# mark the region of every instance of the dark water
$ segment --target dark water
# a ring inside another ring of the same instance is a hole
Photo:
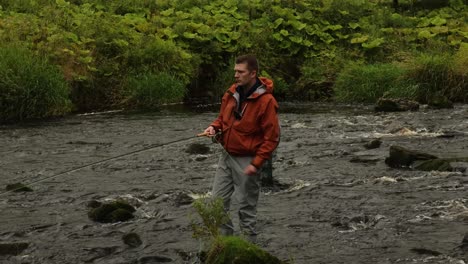
[[[0,243],[27,243],[28,247],[16,256],[0,254],[0,263],[187,263],[191,263],[200,243],[193,237],[189,222],[197,217],[190,204],[181,202],[181,197],[208,194],[221,148],[207,139],[194,137],[215,118],[218,105],[194,108],[168,107],[156,113],[104,113],[74,116],[61,119],[0,127],[0,186],[18,182],[29,184],[34,191],[26,193],[6,192],[4,188],[0,194]],[[414,112],[375,114],[370,106],[291,103],[281,103],[282,140],[273,165],[275,180],[285,188],[265,189],[260,198],[258,217],[260,234],[259,245],[276,256],[301,263],[467,263],[467,253],[460,248],[464,236],[468,231],[468,171],[430,172],[392,169],[386,166],[384,160],[391,145],[398,145],[444,157],[468,157],[468,105],[456,105],[455,109],[438,110],[424,109]],[[138,206],[135,218],[129,222],[106,224],[92,222],[87,215],[90,200],[106,201],[118,198],[124,199]],[[133,248],[123,243],[122,236],[132,232],[140,235],[143,245]],[[211,148],[208,154],[190,154],[185,151],[193,143],[203,144]],[[364,144],[375,138],[383,140],[378,149],[365,149]],[[450,132],[455,136],[443,136]]]

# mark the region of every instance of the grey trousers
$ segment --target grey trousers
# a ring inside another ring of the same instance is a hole
[[[249,165],[253,158],[254,157],[237,157],[231,156],[224,152],[219,159],[218,166],[214,179],[212,192],[214,198],[220,197],[223,199],[225,211],[228,213],[231,206],[231,199],[236,198],[239,206],[238,212],[240,229],[243,235],[250,237],[258,235],[255,227],[256,225],[256,216],[257,206],[260,190],[260,175],[258,172],[256,175],[250,176],[243,173],[244,169]],[[234,228],[231,220],[230,222],[222,226],[220,231],[222,235],[234,235]],[[234,197],[233,194],[237,195]]]

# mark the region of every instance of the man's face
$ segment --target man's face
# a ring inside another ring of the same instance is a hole
[[[249,71],[247,65],[247,63],[242,63],[238,64],[235,64],[234,70],[235,72],[235,80],[238,86],[251,86],[256,80],[256,71]]]

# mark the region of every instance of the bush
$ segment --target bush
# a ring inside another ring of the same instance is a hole
[[[352,64],[341,72],[340,72],[333,88],[337,101],[350,102],[362,102],[373,103],[379,98],[383,97],[392,98],[399,98],[414,99],[417,85],[401,77],[405,74],[405,69],[393,64],[378,64],[364,65]]]
[[[71,109],[71,104],[68,97],[69,93],[69,89],[65,80],[58,68],[52,65],[44,58],[36,56],[30,51],[24,48],[12,46],[4,46],[0,48],[0,120],[19,120],[33,118],[40,118],[61,115],[68,113]]]
[[[447,99],[456,102],[464,102],[468,101],[467,82],[466,83],[467,73],[467,68],[461,68],[465,65],[468,55],[466,51],[460,50],[454,61],[454,56],[447,54],[440,55],[428,54],[423,54],[414,59],[414,60],[409,66],[408,77],[414,80],[418,83],[419,88],[417,92],[417,100],[422,103],[426,103],[431,104],[432,101],[438,101]]]
[[[161,104],[179,102],[182,100],[186,93],[186,88],[182,81],[178,80],[172,75],[165,72],[157,73],[146,72],[146,73],[134,75],[129,78],[127,85],[125,89],[127,97],[126,102],[128,106],[149,110],[157,109]]]

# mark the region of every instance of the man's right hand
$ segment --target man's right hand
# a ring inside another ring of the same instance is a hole
[[[215,128],[212,126],[210,126],[206,129],[205,129],[204,133],[206,133],[212,136],[216,134]]]

